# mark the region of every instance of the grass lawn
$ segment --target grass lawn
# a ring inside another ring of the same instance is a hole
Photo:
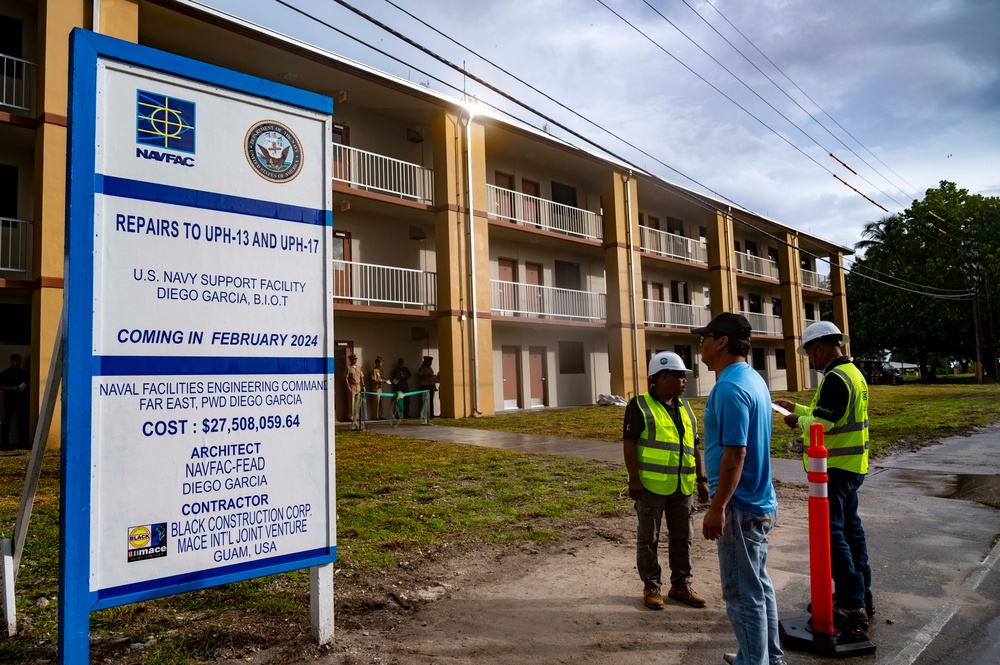
[[[385,569],[452,545],[484,542],[551,541],[586,516],[628,515],[632,505],[624,493],[625,473],[622,465],[415,440],[365,432],[337,432],[338,570],[350,575]],[[307,613],[308,575],[303,570],[97,612],[90,617],[93,637],[143,643],[157,639],[133,661],[161,665],[212,660],[220,634],[236,611],[241,622],[249,611],[262,622]],[[0,664],[55,659],[58,582],[59,488],[58,453],[50,452],[46,457],[18,579],[19,634],[13,638],[0,637]],[[929,385],[908,382],[902,386],[872,386],[870,413],[873,451],[884,451],[895,442],[925,441],[958,433],[1000,419],[1000,387],[963,384]],[[439,424],[610,441],[620,439],[623,408],[597,406],[504,415],[489,418],[433,421]],[[0,455],[0,537],[11,537],[28,457]],[[773,450],[783,454],[791,433],[776,417]],[[810,393],[784,394],[799,402],[808,402]],[[697,416],[704,410],[703,398],[692,401]]]

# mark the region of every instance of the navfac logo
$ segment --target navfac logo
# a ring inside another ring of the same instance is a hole
[[[127,561],[132,562],[167,556],[167,523],[156,523],[129,527],[128,534]]]
[[[161,148],[191,154],[195,154],[195,103],[166,95],[137,89],[136,98],[136,140],[137,144],[154,148]]]

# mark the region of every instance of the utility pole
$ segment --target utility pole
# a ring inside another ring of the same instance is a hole
[[[975,351],[974,356],[976,379],[977,384],[982,385],[983,381],[980,329],[978,255],[974,248],[972,240],[972,229],[967,221],[964,225],[968,244],[968,260],[967,267],[973,298],[973,318]]]
[[[1000,384],[1000,354],[998,354],[996,346],[997,338],[994,329],[993,312],[991,294],[991,289],[989,280],[988,271],[983,271],[984,284],[986,292],[987,304],[987,310],[990,338],[990,344],[994,374],[994,382]]]

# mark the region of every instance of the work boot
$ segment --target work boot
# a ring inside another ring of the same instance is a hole
[[[644,603],[649,609],[656,610],[661,610],[665,606],[660,591],[660,587],[651,587],[647,586],[644,590]]]
[[[707,603],[705,599],[690,588],[686,586],[679,586],[673,585],[668,592],[668,597],[687,604],[693,607],[700,608],[704,608]]]
[[[868,615],[864,606],[856,608],[846,608],[834,602],[833,613],[835,624],[843,630],[861,629],[867,631],[869,627]]]
[[[736,653],[724,653],[723,656],[723,660],[727,663],[731,665],[735,662],[736,657]],[[786,660],[780,660],[768,665],[787,665]]]
[[[865,593],[865,607],[867,616],[869,619],[873,617],[875,613],[875,607],[873,601],[873,597],[870,591]]]

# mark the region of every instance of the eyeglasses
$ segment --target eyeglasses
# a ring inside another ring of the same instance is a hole
[[[666,373],[673,377],[680,379],[687,379],[687,373],[682,371],[676,370],[671,370]]]
[[[711,333],[707,333],[700,336],[700,340],[699,343],[703,343],[707,339],[714,339],[715,335]]]

